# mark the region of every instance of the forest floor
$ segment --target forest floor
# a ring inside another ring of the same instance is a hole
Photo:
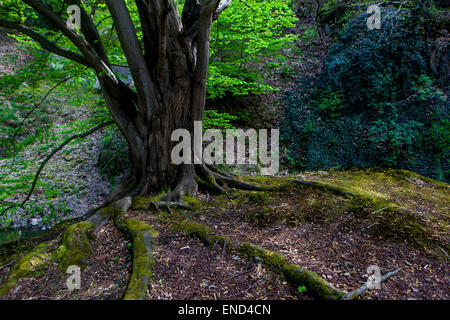
[[[280,186],[279,191],[259,192],[236,191],[223,195],[202,194],[192,210],[152,208],[152,198],[136,198],[124,218],[142,221],[153,227],[159,234],[154,244],[153,253],[155,263],[152,269],[152,280],[145,295],[149,299],[311,299],[309,292],[300,292],[282,275],[259,259],[249,260],[233,249],[245,242],[282,254],[288,261],[314,272],[340,290],[351,291],[361,286],[368,279],[367,267],[377,265],[383,274],[401,267],[400,272],[382,284],[381,289],[367,290],[362,299],[449,299],[450,264],[447,252],[449,248],[448,218],[449,198],[449,185],[405,171],[378,170],[323,171],[285,178],[247,178],[255,183]],[[36,276],[23,278],[2,299],[115,299],[123,297],[132,269],[132,244],[110,222],[100,232],[93,243],[93,255],[81,275],[81,290],[68,291],[65,284],[68,275],[57,271],[57,262]],[[215,234],[227,237],[231,243],[231,248],[217,243],[206,245],[191,232],[173,226],[177,220],[207,227]],[[10,260],[4,260],[0,265],[0,283],[4,283],[11,268]]]

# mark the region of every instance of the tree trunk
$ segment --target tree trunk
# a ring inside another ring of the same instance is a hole
[[[128,89],[120,90],[116,88],[109,89],[104,80],[100,81],[106,102],[122,134],[128,143],[129,157],[129,168],[119,187],[113,194],[113,198],[119,198],[128,193],[145,194],[162,190],[175,189],[179,184],[180,197],[184,194],[195,194],[197,190],[194,166],[185,164],[178,166],[172,164],[170,158],[172,149],[175,143],[171,141],[172,132],[177,129],[182,128],[189,130],[193,134],[193,107],[191,99],[192,94],[188,74],[183,81],[177,81],[177,85],[168,87],[160,93],[157,112],[153,112],[149,120],[138,113],[132,102],[136,98],[133,92]],[[124,88],[124,84],[120,83],[118,87]],[[188,86],[179,86],[184,82]]]
[[[118,80],[118,84],[112,83],[108,77],[101,76],[100,81],[106,102],[120,130],[128,142],[130,157],[130,168],[119,188],[113,193],[112,198],[119,198],[125,193],[146,194],[161,190],[174,190],[164,199],[177,201],[186,194],[193,195],[197,192],[196,173],[208,177],[213,175],[205,166],[192,164],[172,165],[170,157],[175,143],[170,140],[174,130],[182,128],[188,130],[194,137],[194,121],[203,121],[206,93],[206,83],[209,60],[209,41],[212,22],[231,2],[214,0],[204,1],[186,0],[181,22],[175,3],[171,1],[137,1],[144,37],[144,54],[141,48],[124,2],[120,1],[107,1],[108,8],[117,26],[117,31],[122,47],[127,58],[136,87],[136,94]]]

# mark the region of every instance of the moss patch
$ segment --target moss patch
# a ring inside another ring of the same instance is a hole
[[[203,224],[189,221],[183,220],[172,225],[172,229],[176,231],[188,234],[196,237],[200,240],[207,246],[209,246],[217,243],[223,245],[228,246],[232,245],[230,239],[224,236],[220,236],[215,234],[209,227]]]
[[[190,209],[194,211],[198,211],[202,209],[203,206],[202,201],[195,197],[191,196],[184,196],[183,201],[186,205],[187,204]]]
[[[69,227],[64,234],[61,244],[56,252],[56,257],[60,264],[60,268],[64,270],[71,265],[76,265],[80,267],[86,266],[89,262],[89,258],[92,254],[91,240],[94,240],[91,233],[94,229],[94,224],[90,222],[80,222]]]
[[[427,178],[406,170],[384,169],[366,169],[341,171],[337,170],[322,171],[304,174],[308,181],[314,181],[314,187],[320,188],[332,186],[332,189],[352,195],[344,210],[353,214],[355,218],[370,221],[372,234],[383,237],[388,240],[401,241],[405,240],[414,247],[425,250],[432,250],[439,254],[439,246],[449,251],[450,238],[448,232],[449,221],[448,212],[450,205],[450,187],[445,183]]]

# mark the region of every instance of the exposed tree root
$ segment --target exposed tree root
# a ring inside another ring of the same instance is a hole
[[[203,164],[194,167],[184,175],[182,180],[173,191],[161,196],[160,201],[165,202],[179,202],[183,199],[185,195],[191,196],[195,196],[197,193],[198,186],[207,191],[219,194],[222,194],[233,188],[251,191],[273,191],[277,188],[270,187],[266,187],[252,184],[241,181],[224,172],[223,172],[212,166],[208,166]]]
[[[336,195],[345,197],[346,198],[350,198],[354,196],[351,192],[346,191],[344,188],[340,187],[330,184],[322,182],[312,181],[308,181],[297,179],[292,180],[297,183],[302,185],[311,186],[321,190],[330,192]]]
[[[294,264],[289,264],[285,257],[278,253],[263,249],[251,243],[241,243],[239,246],[239,251],[251,259],[261,259],[264,264],[270,268],[284,275],[285,277],[294,287],[305,286],[308,292],[318,299],[329,300],[340,300],[346,293],[338,289],[315,273]]]
[[[85,266],[92,252],[91,242],[99,229],[113,219],[117,228],[131,237],[133,242],[133,270],[123,299],[130,300],[138,300],[145,299],[152,276],[152,270],[154,266],[153,249],[154,239],[159,235],[151,226],[144,222],[133,219],[122,218],[135,203],[131,198],[127,197],[95,212],[88,220],[70,225],[64,233],[61,241],[53,240],[42,243],[18,260],[10,270],[7,280],[0,288],[0,297],[12,289],[20,279],[43,272],[54,262],[58,262],[62,270],[70,265]],[[176,231],[196,237],[207,246],[221,245],[223,253],[228,249],[253,261],[259,261],[273,271],[282,275],[293,287],[305,286],[308,292],[317,299],[334,300],[343,300],[358,299],[368,288],[367,283],[355,290],[348,293],[338,289],[317,274],[311,271],[294,264],[290,264],[284,256],[278,253],[263,249],[251,243],[240,243],[236,245],[231,242],[229,238],[217,234],[206,225],[186,220],[176,220],[170,227]],[[147,199],[146,208],[152,205],[157,209],[171,205],[180,208],[191,208],[181,203],[160,203]],[[382,276],[380,282],[387,280],[402,269],[398,269]]]
[[[258,260],[274,271],[282,274],[290,284],[296,287],[305,286],[308,292],[318,299],[327,300],[349,300],[356,299],[362,295],[368,288],[366,283],[361,287],[349,293],[338,289],[314,272],[294,264],[290,264],[284,256],[278,253],[263,249],[251,243],[241,243],[234,247],[228,237],[216,235],[208,226],[186,220],[174,224],[173,223],[172,228],[177,231],[194,236],[207,246],[215,245],[219,243],[223,245],[224,248],[228,248],[252,260]],[[400,268],[381,277],[380,282],[387,280],[401,270]]]
[[[152,277],[152,269],[155,263],[152,253],[153,253],[153,243],[158,234],[153,228],[144,222],[133,219],[127,219],[123,221],[116,221],[116,225],[118,229],[130,235],[133,241],[133,271],[132,271],[124,298],[124,300],[143,300],[146,296],[149,283]]]
[[[199,223],[192,222],[186,220],[179,222],[172,225],[172,229],[176,231],[194,236],[207,246],[210,246],[219,244],[226,248],[227,246],[231,248],[231,241],[227,237],[223,236],[216,235],[209,227],[203,224]]]
[[[11,269],[9,273],[5,283],[0,287],[0,298],[4,295],[9,291],[13,289],[19,280],[28,276],[35,275],[45,271],[54,260],[55,258],[50,252],[58,245],[56,240],[46,242],[42,243],[34,247],[31,251],[20,258],[14,265]]]
[[[71,225],[65,232],[61,243],[56,252],[55,257],[59,264],[61,270],[65,270],[68,266],[75,265],[81,267],[88,264],[89,258],[92,254],[92,250],[91,241],[94,240],[93,237],[94,224],[91,222],[81,222]]]

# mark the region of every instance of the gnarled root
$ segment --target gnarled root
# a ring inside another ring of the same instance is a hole
[[[368,288],[367,283],[355,290],[348,293],[346,291],[340,290],[314,272],[294,264],[290,264],[284,256],[277,252],[270,251],[259,247],[254,244],[244,242],[237,245],[233,245],[230,240],[226,237],[215,234],[213,230],[204,224],[184,220],[176,223],[171,227],[175,230],[195,237],[201,241],[207,246],[214,245],[218,243],[252,260],[258,260],[274,271],[283,275],[288,282],[295,287],[301,286],[305,286],[308,292],[318,299],[329,300],[351,300],[359,298]],[[380,283],[385,281],[399,272],[401,268],[394,271],[390,272],[380,277]]]
[[[199,164],[197,165],[184,165],[182,170],[183,176],[181,181],[172,192],[166,194],[160,198],[160,201],[165,202],[180,202],[185,195],[191,196],[195,196],[199,187],[200,187],[207,191],[211,191],[215,193],[222,194],[233,188],[251,191],[273,191],[275,188],[259,186],[248,183],[238,180],[227,173],[223,172],[212,166],[204,164]]]
[[[153,243],[158,234],[152,227],[144,222],[133,219],[129,219],[122,221],[116,220],[116,225],[118,229],[130,235],[133,242],[133,271],[132,271],[124,298],[124,300],[143,300],[146,296],[147,290],[152,277],[152,270],[155,263],[153,256]]]
[[[365,291],[369,289],[368,283],[366,282],[359,288],[346,294],[346,295],[342,297],[342,300],[354,300],[361,296]],[[396,274],[402,270],[402,268],[399,268],[395,270],[390,272],[389,272],[384,275],[380,277],[379,282],[380,284]]]

